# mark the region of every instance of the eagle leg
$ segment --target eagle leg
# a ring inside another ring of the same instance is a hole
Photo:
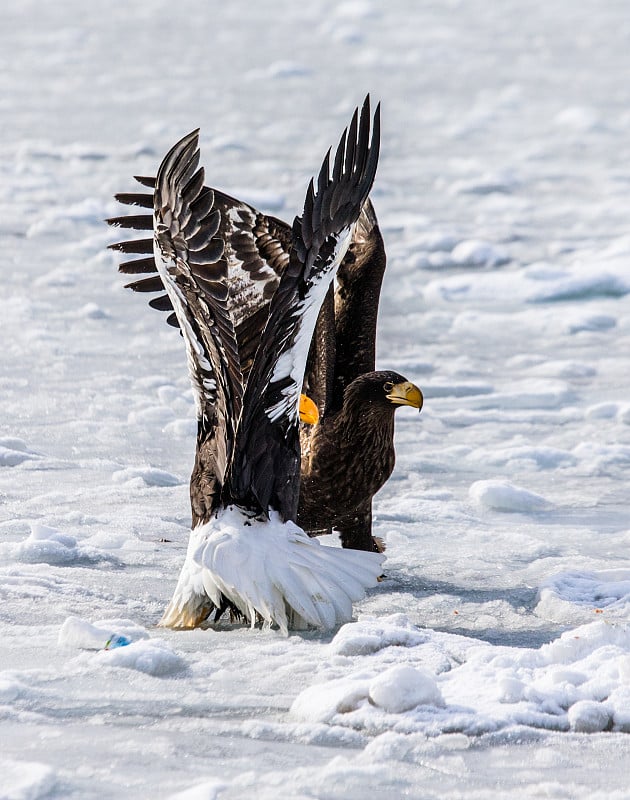
[[[383,552],[385,548],[383,541],[372,536],[372,502],[370,498],[360,506],[352,513],[335,522],[335,527],[339,532],[343,548],[377,552]]]

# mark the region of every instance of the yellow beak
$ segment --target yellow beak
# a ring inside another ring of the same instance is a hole
[[[314,402],[309,397],[304,394],[300,394],[299,411],[300,421],[310,425],[314,425],[318,423],[319,419],[319,414],[318,409]]]
[[[411,382],[405,381],[393,386],[389,394],[387,394],[387,399],[394,404],[399,405],[407,405],[421,410],[423,405],[423,396],[421,390]]]

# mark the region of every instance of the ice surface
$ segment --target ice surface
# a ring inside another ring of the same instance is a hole
[[[0,798],[82,797],[301,798],[305,797],[526,798],[627,800],[630,769],[629,519],[630,419],[630,96],[627,10],[622,3],[483,3],[342,2],[187,3],[5,0],[0,31],[0,236],[3,244],[2,367],[0,371]],[[190,522],[187,484],[194,452],[194,407],[181,339],[140,296],[124,290],[109,244],[120,236],[101,221],[120,212],[112,194],[135,189],[132,174],[151,175],[171,144],[198,125],[208,182],[289,221],[302,209],[306,184],[368,90],[382,104],[382,159],[372,195],[389,254],[379,319],[378,363],[413,379],[426,393],[423,414],[397,411],[396,472],[375,500],[375,533],[388,544],[385,578],[356,609],[360,620],[328,635],[311,631],[289,636],[232,625],[183,633],[156,629],[185,557]],[[128,636],[132,644],[106,652],[100,631]]]
[[[609,729],[627,731],[627,718],[624,708],[628,698],[627,678],[630,661],[630,631],[627,626],[598,621],[564,633],[558,639],[537,649],[498,647],[470,640],[463,642],[436,632],[427,632],[423,640],[396,655],[389,644],[372,653],[363,653],[353,660],[351,673],[313,685],[299,694],[292,706],[291,713],[303,721],[321,722],[374,732],[394,731],[437,736],[448,733],[463,733],[476,736],[517,726],[547,730],[593,732]],[[386,634],[389,619],[365,621]],[[435,660],[436,650],[446,660],[433,672],[426,668]]]

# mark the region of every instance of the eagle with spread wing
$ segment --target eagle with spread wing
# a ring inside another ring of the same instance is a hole
[[[153,257],[157,275],[176,316],[184,340],[197,409],[199,449],[203,449],[212,467],[205,515],[209,518],[192,528],[187,555],[171,601],[160,623],[172,627],[194,627],[214,613],[216,618],[229,608],[253,624],[259,619],[286,632],[289,627],[330,628],[351,618],[353,601],[362,597],[366,588],[376,585],[384,556],[377,553],[327,547],[297,526],[301,454],[299,424],[300,397],[312,338],[324,299],[352,240],[354,228],[373,183],[379,157],[379,108],[372,121],[366,102],[358,126],[355,118],[341,139],[331,168],[329,151],[315,182],[309,184],[302,214],[293,221],[288,260],[268,304],[267,319],[244,378],[238,333],[238,318],[231,309],[229,263],[224,257],[225,245],[220,232],[223,211],[215,205],[214,192],[204,186],[204,171],[199,166],[198,131],[188,134],[171,149],[158,169],[153,198]]]
[[[394,467],[394,411],[403,404],[422,409],[422,392],[399,373],[375,370],[376,326],[380,291],[386,263],[384,244],[371,201],[366,196],[351,232],[349,244],[320,308],[309,351],[300,406],[301,430],[301,475],[297,523],[312,535],[339,530],[344,548],[378,550],[382,546],[372,536],[372,498],[389,477]],[[196,275],[195,289],[189,288],[182,296],[185,308],[183,324],[160,274],[153,252],[154,237],[115,243],[112,248],[137,257],[120,263],[119,270],[127,274],[150,274],[126,285],[137,292],[160,293],[148,302],[153,308],[169,312],[168,323],[181,329],[186,341],[192,332],[201,346],[198,351],[187,343],[189,370],[199,398],[204,393],[204,361],[208,359],[197,327],[204,325],[205,276],[195,261],[211,255],[226,277],[227,291],[226,302],[233,322],[242,380],[245,386],[267,321],[272,299],[289,264],[295,241],[292,226],[218,190],[204,186],[201,171],[198,205],[211,209],[210,219],[191,242],[191,268]],[[220,499],[221,483],[217,475],[215,427],[220,417],[202,415],[198,429],[196,455],[190,486],[193,529],[209,521]],[[122,193],[115,196],[121,203],[149,209],[153,212],[108,219],[109,224],[129,229],[153,231],[159,211],[156,178],[135,178],[153,193]],[[338,159],[352,159],[368,145],[365,140],[369,126],[369,97],[359,115],[356,111],[337,151],[334,168],[341,169]]]

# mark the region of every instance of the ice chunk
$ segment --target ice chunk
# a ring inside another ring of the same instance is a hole
[[[458,244],[453,250],[451,256],[453,262],[458,265],[465,266],[480,267],[478,266],[494,267],[504,264],[511,260],[505,249],[485,241],[477,240],[466,240]]]
[[[169,796],[169,800],[218,800],[220,794],[228,785],[222,781],[217,779],[211,779],[195,785],[181,792]]]
[[[601,703],[588,700],[582,700],[572,705],[568,712],[568,718],[571,729],[577,732],[588,733],[593,733],[602,731],[607,729],[611,721],[611,716],[609,710]]]
[[[516,486],[504,479],[494,479],[477,481],[470,486],[469,495],[474,504],[484,510],[492,510],[506,512],[529,512],[538,511],[550,507],[550,502],[540,495],[521,487]]]
[[[425,637],[402,613],[378,619],[370,617],[361,618],[358,622],[342,626],[330,644],[330,650],[339,655],[352,655],[373,653],[391,646],[412,647],[425,641]]]
[[[75,616],[70,616],[64,622],[59,632],[58,641],[60,645],[90,650],[113,649],[123,638],[128,643],[142,639],[147,639],[149,635],[145,629],[129,620],[104,620],[94,624]],[[117,643],[112,647],[113,642]]]
[[[0,799],[5,800],[36,800],[40,798],[49,797],[57,782],[57,777],[55,771],[45,764],[38,762],[0,759],[0,775],[2,776],[0,788]]]
[[[135,468],[131,467],[113,472],[112,479],[114,483],[124,483],[143,484],[147,486],[167,487],[180,485],[183,481],[178,477],[166,471],[151,467],[143,467]]]
[[[117,560],[107,553],[89,545],[82,544],[74,537],[42,523],[31,523],[31,534],[23,542],[0,544],[0,551],[4,550],[12,555],[15,560],[24,563],[44,563],[52,565],[66,565],[76,563],[107,561],[113,562]]]
[[[335,715],[351,712],[368,698],[370,682],[367,678],[343,678],[322,684],[318,684],[305,690],[296,698],[291,707],[291,714],[302,721],[329,723]]]
[[[400,713],[422,705],[443,706],[444,702],[441,694],[433,675],[422,668],[405,665],[398,665],[389,669],[372,680],[369,687],[369,699],[376,705],[391,713]]]
[[[166,643],[157,639],[150,639],[133,642],[127,646],[114,649],[104,650],[95,655],[102,666],[119,667],[134,670],[157,677],[164,677],[179,674],[185,672],[187,668],[187,662]]]

